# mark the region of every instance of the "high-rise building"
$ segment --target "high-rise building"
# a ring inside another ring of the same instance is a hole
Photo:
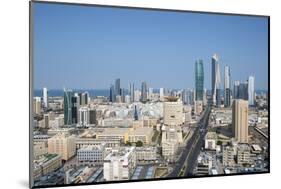
[[[203,60],[199,59],[201,60],[196,61],[195,64],[195,100],[198,101],[203,101],[203,97],[204,83],[204,75]]]
[[[89,109],[89,122],[91,125],[95,124],[96,126],[97,122],[97,113],[95,109],[91,109],[90,111]]]
[[[220,106],[221,102],[220,101],[220,83],[221,81],[220,76],[219,59],[217,54],[214,54],[212,58],[212,101],[213,105]]]
[[[230,87],[231,79],[230,68],[229,66],[225,66],[224,75],[224,106],[226,107],[230,107],[231,103],[231,92]]]
[[[236,141],[240,143],[248,143],[248,101],[240,99],[237,99],[233,101],[232,110],[232,129],[233,135]]]
[[[48,91],[46,87],[44,87],[43,90],[43,106],[44,108],[48,108]]]
[[[238,99],[248,100],[248,82],[242,82],[244,83],[240,83],[238,87]]]
[[[120,95],[121,95],[121,85],[120,78],[119,78],[115,80],[115,96]]]
[[[239,81],[235,81],[234,83],[233,94],[233,99],[238,99],[239,97],[239,88],[240,82]]]
[[[148,99],[151,100],[152,100],[153,92],[153,88],[150,87],[148,90]]]
[[[158,100],[163,101],[164,101],[164,88],[160,88],[159,91],[159,97],[160,99]]]
[[[50,128],[50,116],[47,112],[45,115],[44,113],[44,124],[45,128]]]
[[[74,95],[73,91],[69,90],[64,90],[64,124],[67,125],[72,125],[72,107],[73,105],[72,100],[74,96]]]
[[[170,126],[177,126],[182,124],[184,120],[183,108],[183,104],[181,100],[177,97],[173,97],[169,96],[171,97],[166,97],[166,101],[164,102],[163,113],[164,120],[164,124]]]
[[[77,93],[75,93],[73,97],[71,99],[71,106],[72,112],[71,110],[72,116],[72,124],[77,124],[78,122],[78,117],[79,101],[79,97]]]
[[[146,82],[142,82],[141,89],[141,102],[145,103],[148,99],[148,91],[147,87],[148,89]]]
[[[40,114],[41,112],[41,98],[39,97],[33,97],[33,113],[36,114]]]
[[[130,101],[132,102],[136,101],[134,99],[134,89],[135,91],[134,87],[134,83],[131,84],[130,82]]]
[[[81,107],[80,109],[79,107],[78,114],[78,125],[82,127],[85,127],[89,125],[90,123],[89,108],[87,107]]]
[[[114,85],[111,85],[110,88],[110,97],[109,98],[110,102],[115,102],[115,92]]]
[[[88,105],[89,101],[89,93],[87,92],[82,92],[84,93],[80,93],[78,94],[79,98],[79,105],[82,106]]]
[[[248,96],[249,104],[250,106],[254,105],[255,92],[254,91],[254,76],[249,76],[248,83]]]

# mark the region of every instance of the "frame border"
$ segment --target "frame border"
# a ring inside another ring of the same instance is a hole
[[[270,92],[270,16],[268,15],[242,14],[234,13],[199,11],[185,10],[173,9],[157,8],[139,7],[119,5],[110,5],[96,4],[84,3],[64,2],[50,1],[34,0],[30,0],[29,3],[29,163],[29,188],[49,188],[58,187],[81,186],[111,184],[126,183],[145,182],[158,181],[191,179],[194,178],[202,178],[223,177],[230,176],[249,175],[270,174],[270,160],[271,156],[270,149]],[[129,180],[111,181],[107,181],[90,183],[68,184],[47,185],[41,186],[34,186],[33,171],[33,115],[32,117],[33,107],[32,103],[33,101],[33,70],[34,62],[33,58],[34,52],[33,38],[34,32],[33,21],[34,17],[33,12],[33,3],[40,4],[46,4],[63,5],[78,6],[93,7],[125,9],[140,10],[155,11],[174,12],[187,13],[208,14],[212,15],[233,16],[256,17],[267,18],[268,26],[268,90],[268,126],[269,124],[268,131],[268,171],[249,173],[238,173],[200,176],[176,177],[159,178],[147,179]]]

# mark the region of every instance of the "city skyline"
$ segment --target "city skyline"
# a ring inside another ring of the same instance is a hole
[[[122,78],[123,87],[133,82],[138,87],[143,80],[155,88],[194,88],[194,65],[196,60],[202,59],[204,63],[205,77],[204,87],[211,90],[211,58],[214,53],[218,53],[220,59],[219,63],[221,68],[228,64],[232,71],[232,81],[238,80],[245,81],[249,75],[255,75],[255,89],[268,89],[268,83],[268,67],[268,43],[267,18],[238,16],[203,14],[184,12],[186,13],[173,12],[173,13],[150,10],[144,14],[144,10],[135,10],[97,7],[86,7],[57,5],[35,4],[35,10],[34,31],[35,35],[34,40],[36,51],[34,58],[34,88],[38,89],[46,86],[51,89],[59,89],[64,87],[82,89],[108,89],[114,78]],[[45,14],[47,10],[53,14]],[[176,70],[171,72],[171,68]],[[73,14],[77,12],[82,14]]]

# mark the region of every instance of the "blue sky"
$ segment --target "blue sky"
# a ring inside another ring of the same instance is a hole
[[[138,89],[142,81],[146,81],[150,87],[157,88],[163,87],[176,89],[183,88],[194,88],[194,66],[196,59],[203,59],[205,76],[204,88],[210,89],[211,83],[211,57],[216,52],[220,58],[221,77],[223,82],[224,65],[230,65],[232,81],[237,80],[245,81],[249,75],[255,75],[255,89],[268,89],[268,28],[267,18],[261,17],[237,16],[160,11],[150,10],[109,8],[55,4],[35,3],[34,10],[34,86],[36,90],[45,86],[50,89],[60,89],[64,87],[79,89],[107,89],[116,78],[121,78],[121,87],[127,88],[129,82],[134,82]]]

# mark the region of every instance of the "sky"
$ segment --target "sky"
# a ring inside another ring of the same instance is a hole
[[[255,89],[268,89],[268,22],[266,17],[237,16],[210,14],[134,9],[100,7],[39,3],[35,3],[34,10],[34,33],[33,37],[34,69],[34,88],[39,89],[46,87],[50,89],[62,89],[63,87],[75,89],[108,89],[114,82],[116,78],[121,78],[121,88],[127,88],[129,83],[135,83],[136,88],[141,88],[141,81],[146,81],[149,87],[155,88],[186,89],[195,88],[195,62],[198,58],[203,60],[204,70],[204,88],[211,89],[211,58],[214,53],[218,53],[222,81],[221,86],[223,88],[224,65],[229,65],[231,70],[231,78],[232,84],[235,80],[246,81],[249,75],[255,76]]]

